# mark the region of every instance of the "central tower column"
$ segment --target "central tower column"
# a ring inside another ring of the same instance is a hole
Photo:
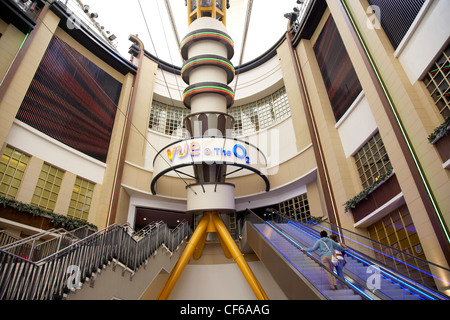
[[[224,25],[218,20],[211,18],[202,18],[196,20],[189,26],[189,30],[181,45],[181,53],[185,63],[181,71],[183,79],[188,85],[183,94],[183,102],[186,108],[190,108],[191,114],[185,118],[185,126],[191,137],[196,139],[200,152],[209,152],[215,157],[213,162],[194,162],[194,172],[196,183],[188,186],[193,192],[188,192],[188,211],[198,211],[204,209],[211,211],[231,212],[235,211],[234,190],[234,185],[225,183],[225,177],[227,169],[227,153],[232,151],[225,148],[225,140],[232,137],[233,124],[234,120],[226,111],[234,104],[234,92],[228,85],[234,79],[235,71],[230,59],[234,56],[234,45],[227,33]],[[207,142],[210,147],[208,151]]]
[[[202,218],[160,294],[157,299],[167,299],[182,271],[192,255],[197,259],[201,256],[208,232],[216,233],[226,256],[234,259],[258,299],[263,300],[268,298],[246,262],[219,216],[220,213],[234,213],[235,207],[234,185],[226,182],[227,164],[232,164],[242,168],[249,167],[250,158],[257,160],[258,148],[232,138],[234,118],[226,112],[234,104],[234,91],[228,86],[235,78],[235,69],[231,62],[234,52],[234,43],[228,34],[224,24],[226,16],[225,1],[219,0],[187,0],[188,12],[190,25],[186,36],[181,43],[180,51],[185,62],[181,71],[182,80],[188,85],[183,94],[183,104],[192,112],[183,120],[190,137],[170,146],[167,150],[168,160],[176,169],[192,165],[195,182],[187,186],[187,211],[196,214],[204,214]],[[156,174],[155,182],[160,175]]]

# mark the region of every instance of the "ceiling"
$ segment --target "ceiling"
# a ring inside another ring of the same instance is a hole
[[[167,8],[164,0],[130,0],[126,1],[120,0],[82,0],[83,4],[88,5],[90,13],[97,13],[98,17],[94,20],[117,37],[114,42],[122,56],[129,58],[128,50],[131,44],[128,38],[130,34],[137,34],[144,44],[145,50],[168,63],[181,67],[182,63],[174,31],[170,22]],[[296,0],[253,0],[246,43],[243,53],[242,63],[250,61],[260,56],[268,50],[284,35],[287,28],[288,20],[284,17],[285,13],[292,12],[293,8],[297,6]],[[248,0],[230,0],[230,8],[227,12],[227,29],[229,34],[235,42],[235,54],[232,61],[235,66],[239,65],[242,48],[241,44],[244,33]],[[184,0],[169,0],[170,7],[176,26],[176,30],[181,41],[187,33],[187,10]],[[68,0],[73,7],[81,1]]]
[[[186,220],[192,228],[192,222],[193,218],[192,214],[161,210],[160,209],[144,208],[137,207],[136,210],[135,229],[138,230],[142,228],[151,223],[155,222],[164,221],[169,228],[174,228],[180,224],[184,220]]]

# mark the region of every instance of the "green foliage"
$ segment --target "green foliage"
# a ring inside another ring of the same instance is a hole
[[[385,174],[378,177],[374,182],[374,183],[367,187],[361,192],[357,195],[351,199],[349,200],[344,204],[345,208],[345,212],[347,212],[351,209],[355,208],[357,203],[358,203],[362,200],[367,198],[367,197],[376,187],[384,182],[390,177],[393,172],[392,168]]]
[[[436,128],[433,133],[429,135],[428,139],[430,143],[433,143],[434,140],[448,134],[448,133],[450,129],[450,117],[446,117],[446,118],[443,124]]]
[[[317,224],[321,223],[324,218],[323,216],[319,217],[317,217],[311,216],[308,222],[312,222],[316,224]]]
[[[61,226],[66,229],[74,229],[82,227],[87,226],[95,230],[97,230],[96,226],[85,221],[68,217],[63,215],[57,214],[47,210],[44,210],[36,206],[11,199],[7,198],[3,196],[0,196],[0,205],[4,207],[9,207],[14,208],[21,213],[30,214],[34,216],[39,216],[46,217],[50,218],[52,224],[56,226]]]

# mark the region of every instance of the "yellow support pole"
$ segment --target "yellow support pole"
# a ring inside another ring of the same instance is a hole
[[[166,300],[170,294],[177,281],[189,260],[197,245],[206,231],[209,223],[209,217],[205,215],[201,220],[198,225],[186,247],[176,264],[164,286],[157,298],[157,300]]]
[[[203,249],[206,236],[208,232],[216,232],[222,246],[224,253],[227,257],[232,257],[237,264],[256,296],[260,300],[268,300],[268,297],[254,275],[236,244],[218,215],[218,212],[205,212],[203,217],[198,225],[185,249],[171,273],[166,283],[157,298],[157,300],[166,300],[169,296],[181,274],[193,253],[195,252],[195,258],[199,258]]]
[[[205,232],[204,233],[200,239],[194,251],[193,256],[194,260],[199,260],[203,252],[204,247],[206,242],[207,236],[207,234],[209,233]]]
[[[248,265],[239,249],[226,228],[222,221],[217,214],[212,216],[213,222],[216,228],[218,235],[221,237],[236,263],[237,263],[241,271],[252,289],[256,296],[260,300],[268,300],[268,297],[259,283]]]
[[[221,236],[217,233],[217,236],[219,240],[219,242],[223,250],[224,254],[227,259],[231,259],[232,257],[232,256],[229,250]]]

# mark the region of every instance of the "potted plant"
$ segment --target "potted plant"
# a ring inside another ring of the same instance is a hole
[[[345,212],[347,212],[351,209],[354,209],[359,202],[365,199],[382,184],[390,178],[394,173],[393,169],[390,169],[389,171],[384,174],[377,177],[373,183],[365,188],[364,189],[364,190],[351,199],[347,201],[344,205],[345,209]]]
[[[45,210],[33,205],[24,203],[19,201],[2,196],[0,196],[0,216],[3,216],[7,219],[15,221],[18,220],[22,223],[33,224],[38,227],[41,228],[45,226],[48,227],[61,226],[69,230],[78,228],[83,226],[87,226],[96,231],[97,227],[87,222],[51,212],[52,211]]]
[[[437,127],[432,134],[430,134],[428,138],[429,142],[435,146],[441,158],[444,163],[450,159],[450,138],[448,134],[450,129],[450,117],[446,117],[444,123]]]

